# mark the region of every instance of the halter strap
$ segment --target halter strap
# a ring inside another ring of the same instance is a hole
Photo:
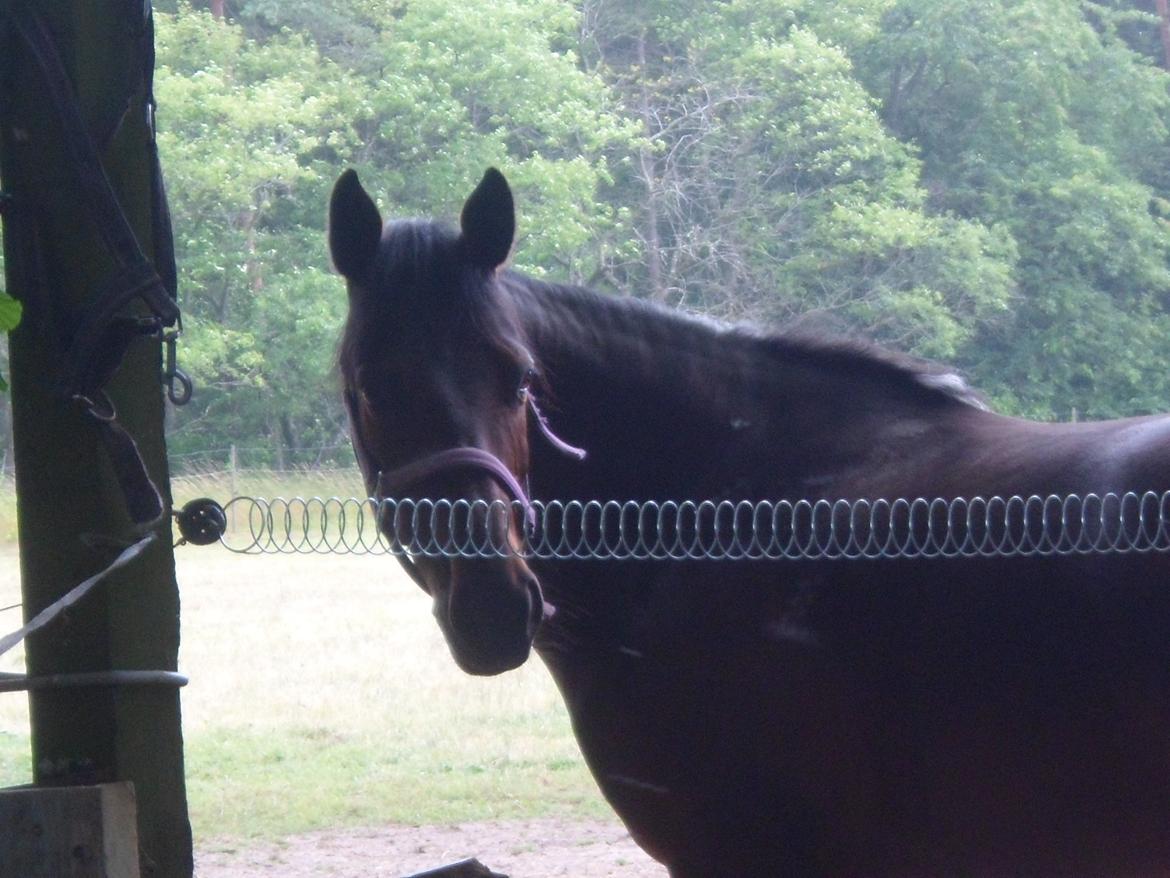
[[[479,469],[492,476],[524,510],[527,523],[532,527],[535,523],[535,512],[526,492],[510,469],[494,455],[485,450],[469,446],[461,446],[440,451],[392,470],[379,472],[375,488],[378,500],[399,494],[406,489],[430,477],[449,470],[464,468]],[[527,404],[542,435],[558,451],[579,461],[588,455],[585,450],[567,443],[555,434],[537,405],[533,396],[528,394]]]
[[[465,446],[443,450],[390,471],[380,473],[377,484],[378,499],[382,499],[389,495],[393,496],[429,477],[448,470],[463,468],[481,469],[493,476],[510,495],[513,500],[519,502],[526,510],[531,507],[526,493],[512,472],[495,455],[478,448]]]
[[[375,487],[376,500],[380,503],[388,494],[396,494],[429,477],[448,470],[463,468],[481,469],[494,478],[524,510],[525,521],[530,530],[536,526],[536,513],[525,491],[509,468],[494,455],[485,450],[468,446],[462,446],[441,451],[389,471],[379,471]],[[541,433],[554,449],[577,460],[584,460],[587,454],[585,450],[567,443],[555,434],[537,405],[533,395],[528,393],[527,403]],[[430,588],[411,557],[404,554],[402,566],[411,578],[426,592],[430,594]],[[550,617],[553,610],[552,605],[545,603],[546,618]]]

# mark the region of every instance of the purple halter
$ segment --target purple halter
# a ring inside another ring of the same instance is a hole
[[[512,472],[496,456],[485,450],[468,446],[443,450],[390,471],[379,473],[376,488],[379,500],[394,495],[432,476],[454,469],[479,469],[493,477],[524,510],[529,525],[535,524],[535,513],[526,492]],[[529,393],[527,400],[529,408],[541,433],[554,449],[577,460],[584,460],[587,454],[583,449],[566,443],[554,433],[537,405],[533,396]]]

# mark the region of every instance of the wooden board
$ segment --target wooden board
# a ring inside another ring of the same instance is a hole
[[[0,790],[0,875],[24,878],[140,878],[135,792],[132,784],[122,782],[88,786],[46,788],[31,786]]]

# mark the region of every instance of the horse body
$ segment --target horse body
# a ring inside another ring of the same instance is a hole
[[[547,564],[536,568],[550,601],[563,609],[536,641],[560,685],[599,784],[644,844],[684,874],[912,874],[1036,872],[1149,873],[1170,862],[1170,750],[1160,734],[1170,726],[1167,559],[1159,557],[742,564]],[[1034,424],[985,412],[942,376],[872,359],[869,352],[753,336],[578,292],[514,280],[539,358],[553,377],[557,428],[591,451],[585,463],[566,462],[531,440],[534,497],[595,497],[597,485],[633,485],[631,496],[654,498],[940,497],[1166,489],[1167,418],[1075,425]],[[540,332],[543,325],[574,326],[574,333]],[[662,369],[637,368],[639,358]]]
[[[518,663],[531,640],[561,689],[584,754],[605,795],[642,845],[677,877],[721,875],[1170,875],[1170,560],[1161,555],[1072,557],[790,562],[419,561],[420,573],[458,662],[474,672],[496,672]],[[371,233],[367,206],[341,181],[331,209],[331,245],[352,294],[342,359],[356,447],[373,494],[385,469],[456,444],[485,448],[525,482],[533,499],[753,499],[942,497],[1170,489],[1170,418],[1069,425],[1036,424],[986,412],[961,382],[945,371],[855,345],[761,335],[499,271],[513,234],[511,196],[490,173],[464,209],[462,234],[417,226]],[[582,462],[546,442],[524,408],[501,401],[514,390],[536,393],[559,434],[589,451]],[[490,473],[451,472],[426,484],[438,496],[504,496]],[[515,373],[530,359],[539,374],[532,387]]]

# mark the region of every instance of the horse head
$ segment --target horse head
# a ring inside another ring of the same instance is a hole
[[[434,602],[434,612],[458,666],[473,674],[495,674],[517,667],[527,659],[538,627],[550,612],[537,579],[519,554],[527,499],[522,488],[529,466],[527,397],[538,370],[509,298],[499,289],[501,271],[511,251],[515,230],[514,200],[503,175],[491,168],[464,205],[458,231],[438,223],[412,220],[383,224],[377,208],[351,169],[336,181],[330,204],[329,243],[333,262],[348,284],[349,314],[341,345],[340,364],[354,447],[370,496],[379,501],[389,496],[472,502],[461,525],[437,515],[416,538],[452,542],[454,526],[483,535],[493,545],[511,548],[483,558],[435,557],[405,553],[399,559]],[[393,522],[380,515],[380,526],[388,538],[401,544]]]

